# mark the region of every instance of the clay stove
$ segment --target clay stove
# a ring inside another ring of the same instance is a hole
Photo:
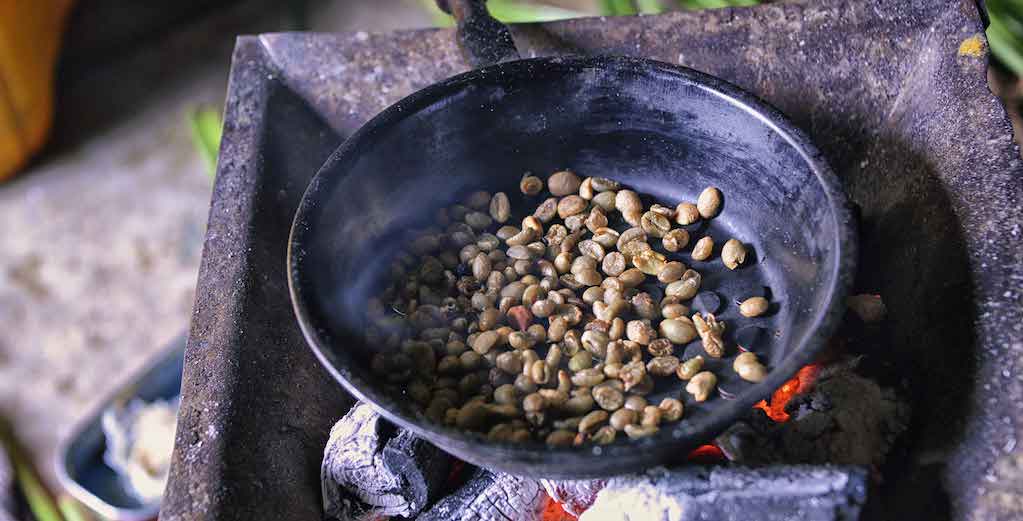
[[[862,211],[862,255],[857,290],[883,295],[889,311],[875,343],[863,344],[862,369],[885,388],[901,390],[911,411],[906,432],[892,441],[888,457],[880,465],[791,467],[778,461],[712,464],[611,480],[604,490],[668,483],[671,498],[696,498],[682,515],[711,519],[858,519],[1019,519],[1023,514],[1023,447],[1018,447],[1023,341],[1021,240],[1023,173],[1005,114],[986,84],[987,55],[964,43],[983,41],[983,16],[973,0],[948,3],[825,0],[632,18],[586,19],[511,28],[525,56],[571,53],[637,55],[689,66],[727,79],[775,104],[813,137]],[[316,362],[296,327],[286,289],[284,257],[291,217],[309,178],[341,140],[382,108],[414,90],[467,69],[448,30],[424,30],[381,35],[274,34],[239,38],[234,57],[223,140],[185,365],[182,406],[172,472],[161,519],[318,519],[323,515],[319,468],[331,426],[353,403]],[[732,432],[735,455],[763,454],[744,441],[742,429]],[[780,484],[793,495],[775,495],[769,508],[758,493]],[[783,411],[793,416],[822,406],[810,401]],[[625,493],[616,512],[631,512]],[[830,458],[836,453],[807,444]]]

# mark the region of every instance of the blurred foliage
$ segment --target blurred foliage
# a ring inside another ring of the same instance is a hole
[[[489,0],[487,6],[493,16],[505,23],[542,22],[576,17],[601,15],[606,16],[648,14],[656,14],[673,9],[699,9],[758,5],[761,0],[593,0],[591,9],[585,10],[568,9],[537,1],[505,0]],[[438,9],[434,0],[420,0],[425,8],[429,10],[438,26],[453,26],[452,18]]]
[[[1003,64],[1018,76],[1023,76],[1023,0],[987,0],[986,4],[990,20],[990,24],[986,32],[992,54]]]
[[[221,110],[217,108],[205,107],[198,107],[189,111],[187,116],[194,145],[206,164],[208,173],[212,178],[215,174],[217,159],[221,140],[222,126]]]

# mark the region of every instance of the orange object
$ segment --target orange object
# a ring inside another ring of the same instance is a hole
[[[811,389],[821,368],[819,364],[810,364],[800,369],[795,376],[784,384],[772,394],[770,404],[764,399],[753,406],[762,410],[775,422],[782,423],[790,420],[790,415],[786,412],[785,407],[790,400],[794,397],[807,392]]]
[[[9,178],[27,163],[30,158],[44,146],[52,124],[54,111],[54,72],[65,20],[73,4],[73,0],[33,0],[29,1],[0,1],[0,181]]]

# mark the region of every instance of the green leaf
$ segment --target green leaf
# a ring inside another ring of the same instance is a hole
[[[762,3],[758,0],[677,0],[680,7],[688,9],[700,9],[717,8],[732,7],[753,6]]]
[[[215,174],[222,132],[221,110],[205,107],[200,107],[190,111],[188,116],[194,145],[207,164],[208,173],[212,178]]]
[[[1018,76],[1023,76],[1023,0],[988,0],[987,5],[990,21],[986,33],[992,54]]]
[[[586,16],[587,13],[541,4],[508,0],[490,0],[487,4],[487,8],[493,17],[504,23],[522,23],[551,21]],[[453,18],[439,9],[434,0],[422,0],[422,4],[430,14],[435,25],[439,27],[451,27],[455,25]]]
[[[83,509],[75,499],[66,495],[61,495],[58,500],[58,507],[61,513],[63,514],[65,521],[92,521],[92,516],[84,509]]]
[[[664,7],[660,0],[636,0],[636,5],[639,11],[644,14],[658,14],[664,12]]]
[[[634,15],[638,13],[635,5],[633,5],[632,0],[600,0],[600,6],[601,14],[610,16],[629,15]]]
[[[15,438],[13,427],[4,419],[0,418],[0,445],[4,450],[0,452],[0,458],[6,452],[14,469],[16,481],[34,518],[38,521],[63,521],[52,498],[49,493],[40,481],[37,474],[20,442]]]

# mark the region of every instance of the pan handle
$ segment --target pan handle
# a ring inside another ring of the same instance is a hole
[[[445,12],[454,16],[457,22],[457,42],[464,56],[471,65],[476,68],[516,59],[520,57],[508,27],[493,18],[486,9],[486,0],[436,0],[439,8]]]

